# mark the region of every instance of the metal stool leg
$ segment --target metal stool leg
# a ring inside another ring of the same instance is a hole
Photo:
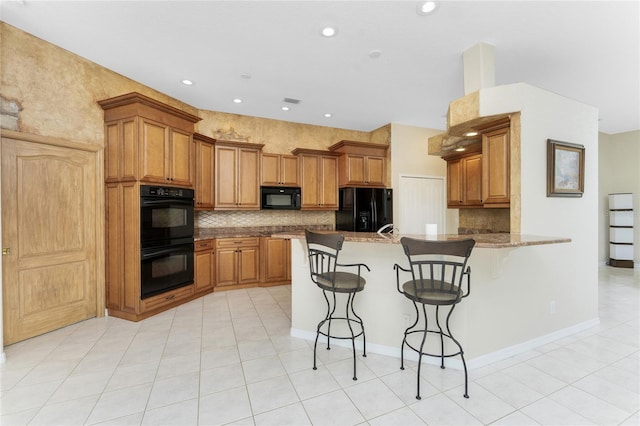
[[[356,293],[349,293],[345,308],[346,318],[347,324],[349,328],[351,335],[352,346],[353,356],[353,381],[357,380],[356,369],[356,355],[355,340],[355,336],[351,322],[352,321],[349,316],[349,311],[350,303],[354,297]]]
[[[420,347],[419,354],[418,362],[417,383],[417,392],[416,399],[421,401],[420,390],[420,384],[421,360],[424,353],[424,350],[423,350],[427,335],[428,331],[428,321],[425,304],[422,305],[424,321],[425,322],[424,327],[424,331],[423,336]],[[416,308],[417,311],[417,305]]]
[[[464,398],[469,398],[468,391],[468,373],[463,349],[461,345],[457,339],[453,336],[450,330],[449,323],[450,318],[455,307],[453,304],[446,319],[446,327],[449,338],[458,346],[459,350],[459,354],[461,358],[463,364],[465,380],[465,387]]]

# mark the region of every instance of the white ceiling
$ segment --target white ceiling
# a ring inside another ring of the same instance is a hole
[[[599,108],[601,132],[614,133],[640,129],[640,1],[508,1],[443,1],[430,17],[416,14],[417,1],[67,1],[3,0],[0,4],[1,19],[7,23],[198,108],[326,126],[369,131],[391,122],[445,130],[445,116],[449,102],[464,95],[462,52],[482,41],[495,47],[496,85],[524,82]],[[338,26],[338,35],[330,40],[319,35],[324,25]],[[284,97],[302,100],[286,112],[281,110]],[[368,56],[373,49],[382,51],[378,59]],[[184,78],[195,81],[191,88],[180,83]],[[243,104],[232,103],[235,97],[243,98]],[[333,118],[323,118],[324,112],[332,112]]]

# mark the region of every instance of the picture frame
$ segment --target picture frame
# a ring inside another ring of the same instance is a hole
[[[583,145],[549,139],[547,141],[547,197],[582,197],[584,190],[584,165],[585,149]]]

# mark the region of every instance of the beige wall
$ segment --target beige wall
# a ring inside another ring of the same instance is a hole
[[[599,197],[598,201],[599,223],[598,228],[599,244],[598,259],[601,264],[609,261],[609,218],[608,193],[633,193],[634,203],[634,260],[637,268],[640,263],[640,131],[632,131],[623,133],[610,135],[602,133],[599,134]]]

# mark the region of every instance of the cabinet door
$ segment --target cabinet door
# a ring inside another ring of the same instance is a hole
[[[195,141],[196,162],[195,169],[196,173],[195,186],[195,207],[199,209],[210,209],[214,207],[214,181],[215,159],[214,146],[209,143],[201,141]]]
[[[253,247],[243,247],[239,249],[238,255],[239,259],[238,272],[238,284],[247,284],[259,282],[259,246]]]
[[[262,173],[261,184],[265,186],[276,186],[280,184],[280,155],[276,154],[269,154],[263,153],[261,158],[262,162]]]
[[[195,292],[198,293],[208,292],[213,289],[215,281],[215,262],[213,244],[213,240],[203,240],[195,242],[194,276],[195,286]]]
[[[350,185],[356,185],[365,183],[365,157],[357,155],[346,155],[346,170],[344,171],[346,175],[346,180],[345,184]]]
[[[298,157],[289,155],[282,155],[280,163],[280,181],[282,185],[287,186],[299,186],[298,173]]]
[[[316,155],[300,155],[301,167],[300,171],[301,185],[301,209],[317,209],[320,204],[319,184],[318,179],[320,172],[320,158]]]
[[[169,131],[169,155],[167,158],[167,167],[169,171],[169,179],[171,184],[181,186],[192,187],[193,183],[193,147],[191,134],[170,128]]]
[[[226,249],[217,249],[215,258],[216,262],[216,286],[227,286],[236,284],[238,281],[238,257],[237,248],[230,248]]]
[[[332,209],[338,210],[338,161],[337,157],[322,156],[320,160],[321,162],[321,174],[319,178],[320,190],[321,197],[320,204],[323,209],[331,210]]]
[[[482,141],[483,147],[483,201],[486,207],[496,204],[501,204],[501,206],[508,206],[510,199],[510,153],[509,128],[504,128],[484,134]]]
[[[458,208],[463,203],[462,194],[462,163],[459,159],[457,160],[447,161],[447,203],[449,208]]]
[[[463,204],[466,206],[480,206],[483,204],[482,195],[482,155],[475,155],[473,156],[467,157],[462,160],[464,162],[463,171],[464,182],[463,183]]]
[[[260,196],[259,192],[260,180],[260,151],[253,149],[249,149],[239,148],[238,159],[239,163],[238,168],[238,208],[243,209],[260,209]]]
[[[290,273],[290,241],[285,239],[264,237],[261,254],[262,260],[263,282],[288,282],[287,278]]]
[[[168,136],[168,130],[167,126],[142,118],[140,123],[141,131],[140,130],[141,138],[140,145],[141,149],[140,168],[140,180],[148,182],[167,184],[169,175],[165,167],[165,162],[168,156],[167,150],[168,146],[167,140]]]
[[[138,158],[138,122],[136,117],[105,123],[105,182],[131,181],[137,180]]]
[[[366,158],[365,167],[365,183],[369,185],[384,186],[385,180],[385,157],[378,157],[370,156]]]
[[[237,204],[237,197],[236,199],[238,181],[237,178],[237,163],[238,150],[232,147],[216,146],[215,149],[215,208],[230,209],[235,209]]]

